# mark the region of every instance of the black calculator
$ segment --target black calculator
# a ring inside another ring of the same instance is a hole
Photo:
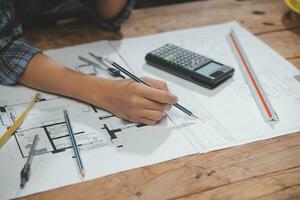
[[[215,61],[211,59],[188,50],[177,46],[172,44],[167,44],[162,47],[155,50],[147,54],[145,58],[148,64],[155,67],[168,72],[185,79],[193,82],[206,88],[213,89],[228,79],[232,76],[234,72],[234,68],[225,65]]]

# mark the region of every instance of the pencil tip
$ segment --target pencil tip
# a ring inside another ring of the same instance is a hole
[[[23,178],[21,178],[21,182],[20,185],[21,189],[23,189],[25,185],[26,180]]]
[[[85,170],[80,170],[80,173],[82,177],[85,177]]]
[[[191,116],[192,116],[197,119],[199,118],[193,113],[192,114]]]

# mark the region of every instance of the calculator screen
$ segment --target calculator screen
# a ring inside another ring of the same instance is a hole
[[[203,67],[200,68],[195,71],[196,72],[203,75],[208,76],[218,70],[223,66],[215,62],[211,62],[209,63]]]

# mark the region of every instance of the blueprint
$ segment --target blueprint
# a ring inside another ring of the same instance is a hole
[[[192,109],[200,119],[184,129],[188,132],[188,138],[196,143],[196,147],[199,152],[205,152],[222,148],[277,136],[298,131],[300,127],[300,106],[299,102],[300,90],[300,85],[294,77],[299,74],[299,70],[292,65],[264,43],[254,36],[244,28],[233,22],[220,25],[180,31],[165,33],[143,37],[134,38],[112,42],[113,47],[118,51],[120,55],[131,69],[143,76],[148,76],[167,81],[173,93],[180,97],[179,103]],[[144,58],[147,53],[156,49],[167,43],[172,43],[179,46],[193,51],[235,68],[235,73],[232,79],[228,80],[222,85],[214,90],[209,90],[198,86],[194,84],[176,77],[146,64]],[[234,29],[256,73],[279,117],[280,121],[273,123],[266,123],[260,113],[242,75],[226,37],[232,29]],[[169,115],[172,121],[176,124],[180,124],[185,120],[178,116],[180,114],[174,109]]]
[[[224,24],[165,33],[143,37],[133,38],[116,41],[102,41],[47,51],[43,53],[81,73],[113,79],[121,79],[125,76],[116,76],[107,72],[105,64],[95,61],[88,53],[109,57],[129,70],[141,76],[148,76],[167,81],[171,91],[179,97],[179,103],[187,108],[197,115],[199,119],[191,118],[174,107],[167,113],[167,117],[155,126],[149,126],[133,123],[120,119],[108,112],[92,105],[63,97],[41,92],[41,98],[35,105],[22,125],[0,150],[1,169],[0,174],[0,199],[10,199],[85,181],[123,171],[157,163],[196,153],[201,153],[292,133],[300,130],[300,84],[294,77],[300,76],[298,70],[269,47],[235,22],[230,22]],[[214,90],[208,90],[147,65],[144,58],[147,53],[167,43],[171,43],[186,48],[235,68],[234,77]],[[232,53],[226,37],[233,27],[237,34],[280,120],[274,123],[265,123],[250,93]],[[20,85],[16,86],[0,86],[0,137],[26,107],[37,91]],[[86,175],[83,179],[79,173],[77,167],[63,115],[63,109],[67,109],[85,168]],[[31,168],[31,176],[24,188],[20,190],[20,172],[26,161],[33,139],[36,134],[40,137]]]

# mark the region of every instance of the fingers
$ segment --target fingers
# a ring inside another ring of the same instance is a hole
[[[158,89],[145,86],[141,84],[140,83],[137,87],[137,93],[141,94],[144,97],[149,99],[160,103],[171,104],[175,104],[178,100],[178,98],[170,92]]]
[[[158,80],[150,78],[151,77],[142,77],[141,79],[143,80],[152,87],[158,89],[162,90],[169,91],[168,86],[167,88],[167,83],[163,81]]]
[[[139,123],[145,124],[148,125],[154,125],[158,122],[157,121],[146,118],[140,118]]]
[[[154,101],[144,98],[141,98],[139,102],[140,106],[145,109],[147,109],[159,111],[169,111],[172,107],[172,105],[168,104],[161,103]]]
[[[144,109],[142,110],[140,110],[137,114],[139,118],[140,123],[149,124],[155,124],[165,117],[165,112],[152,110]]]
[[[143,117],[153,120],[158,121],[160,120],[166,115],[165,112],[161,111],[151,110],[145,109],[140,110],[137,114],[139,117]]]
[[[114,108],[114,113],[118,113],[120,117],[121,117],[130,121],[151,125],[155,124],[165,117],[165,112],[171,109],[172,105],[178,101],[177,97],[169,92],[166,83],[162,81],[158,81],[150,78],[143,78],[144,81],[152,87],[146,86],[143,84],[135,82],[131,80],[126,80],[121,82],[123,87],[121,89],[118,93],[120,96],[119,100],[114,102],[118,108]]]
[[[144,97],[149,99],[152,100],[162,103],[171,104],[175,104],[178,100],[178,98],[176,96],[169,92],[153,88],[145,88],[145,89],[141,91],[141,93]]]

